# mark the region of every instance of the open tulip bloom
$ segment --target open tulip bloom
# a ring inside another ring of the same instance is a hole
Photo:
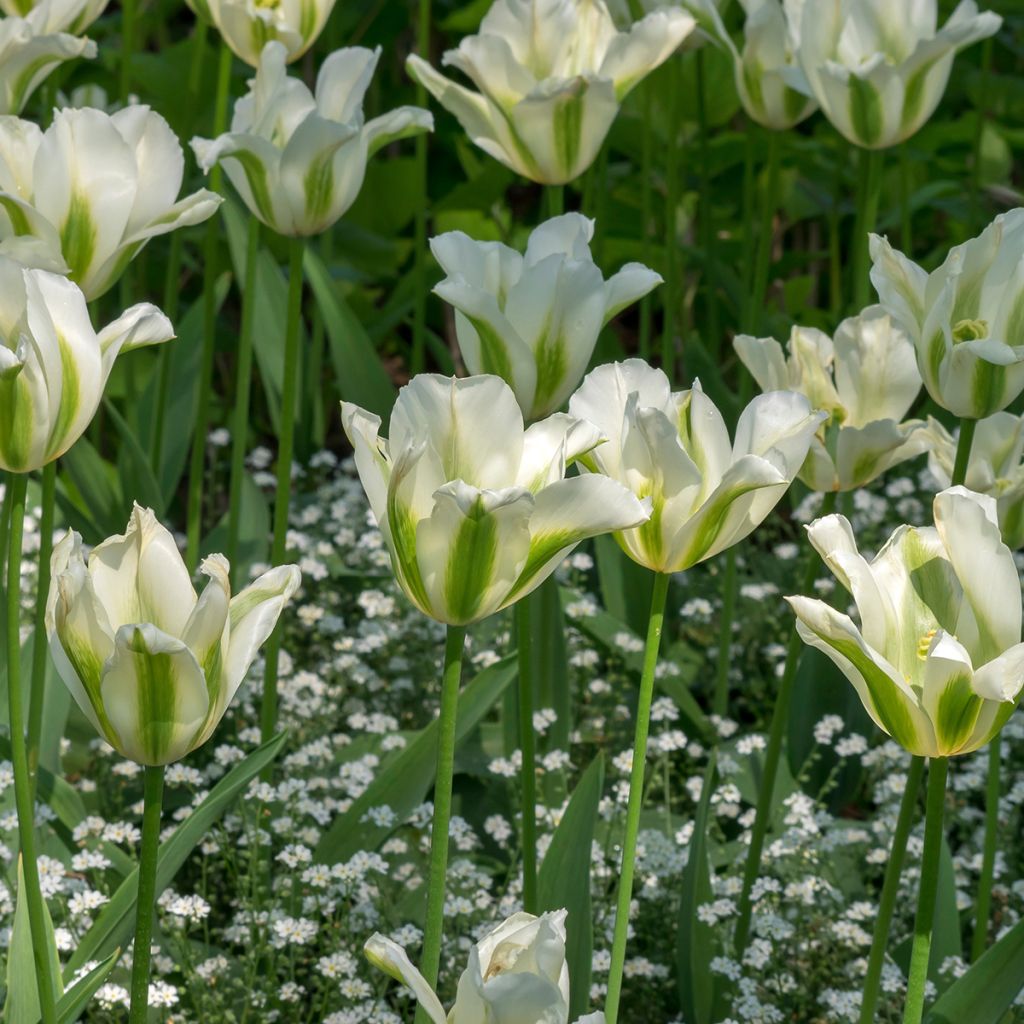
[[[498,161],[537,183],[555,185],[568,183],[586,171],[596,156],[624,98],[645,76],[666,60],[692,31],[695,19],[679,8],[663,7],[635,23],[626,33],[618,31],[603,0],[496,0],[481,22],[479,33],[463,39],[458,48],[445,53],[441,63],[461,71],[479,89],[477,93],[444,77],[419,56],[411,55],[406,62],[410,74],[456,117],[473,142]]]
[[[874,722],[905,749],[918,756],[943,757],[975,751],[989,742],[1009,719],[1024,681],[1024,644],[1020,643],[1022,614],[1020,581],[1012,553],[1000,537],[995,500],[958,486],[940,492],[934,500],[934,528],[899,527],[871,563],[860,554],[848,520],[836,514],[817,520],[808,527],[809,539],[841,584],[853,595],[861,625],[821,601],[799,596],[787,598],[798,617],[797,631],[805,642],[826,654],[850,681]]]
[[[85,298],[78,286],[65,278],[42,270],[27,269],[12,259],[0,257],[0,469],[20,473],[35,471],[65,453],[83,433],[97,411],[106,383],[118,355],[133,349],[164,342],[175,336],[169,320],[151,304],[136,304],[97,334],[90,321]]]
[[[908,336],[881,307],[875,306],[841,323],[833,339],[815,328],[793,327],[788,344],[788,359],[777,340],[740,335],[733,342],[738,355],[763,391],[791,389],[805,395],[814,408],[824,410],[829,416],[815,436],[799,478],[816,491],[849,491],[866,485],[893,466],[923,453],[929,445],[929,435],[922,421],[902,421],[922,388],[914,348]]]
[[[89,108],[60,110],[45,133],[29,120],[0,117],[0,234],[3,250],[28,261],[67,271],[89,300],[99,297],[117,281],[130,261],[150,239],[212,217],[222,200],[214,193],[202,189],[178,201],[184,170],[184,157],[180,144],[164,118],[144,105],[131,105],[112,114]]]
[[[219,162],[252,214],[269,227],[285,236],[307,236],[321,233],[335,223],[355,201],[363,182],[368,159],[387,143],[433,129],[432,114],[418,107],[404,106],[366,122],[361,108],[381,52],[359,47],[340,49],[326,58],[318,74],[314,95],[300,79],[287,76],[285,47],[273,41],[264,48],[255,77],[250,82],[249,93],[236,102],[230,131],[213,140],[194,138],[191,143],[201,167],[208,173]]]
[[[649,516],[640,501],[612,479],[584,476],[565,479],[566,467],[602,442],[601,432],[591,424],[559,413],[524,429],[522,414],[511,389],[499,377],[484,375],[461,379],[423,374],[402,389],[393,410],[388,440],[379,436],[380,418],[348,402],[342,405],[344,427],[355,452],[357,470],[389,550],[396,577],[410,599],[425,614],[450,625],[467,625],[509,606],[539,586],[578,543],[593,536],[637,526]]]
[[[661,283],[661,276],[638,263],[629,263],[606,282],[589,249],[595,223],[573,212],[546,221],[531,233],[524,255],[498,242],[477,242],[461,232],[449,232],[431,240],[431,251],[448,276],[433,291],[454,307],[457,336],[465,365],[472,374],[488,373],[498,375],[512,387],[526,420],[536,420],[560,408],[578,385],[586,369],[602,328],[619,312]]]
[[[656,572],[669,573],[685,570],[739,542],[756,528],[781,499],[804,462],[814,435],[826,414],[814,411],[805,396],[789,391],[776,391],[755,398],[742,413],[732,443],[723,416],[695,382],[693,389],[673,394],[666,374],[637,358],[603,366],[591,372],[569,402],[570,415],[593,422],[609,440],[583,456],[580,463],[591,472],[617,480],[638,497],[653,501],[652,517],[639,527],[616,532],[615,537],[631,559]]]
[[[1003,20],[993,12],[979,13],[975,0],[962,0],[941,30],[937,25],[937,0],[787,0],[800,15],[797,55],[799,67],[783,71],[791,86],[814,98],[835,128],[853,144],[869,149],[889,148],[911,137],[928,121],[943,96],[955,56],[962,49],[997,32]]]
[[[38,27],[48,33],[66,33],[76,36],[83,32],[99,18],[111,0],[0,0],[0,9],[10,17],[28,17],[33,10],[40,9],[46,18]]]
[[[104,739],[123,756],[143,765],[161,766],[178,761],[205,742],[217,726],[261,647],[273,630],[284,607],[301,582],[298,568],[288,565],[271,570],[233,598],[230,592],[229,567],[222,555],[211,555],[200,568],[210,581],[198,599],[174,539],[149,510],[135,507],[125,535],[108,538],[84,558],[80,536],[70,531],[55,548],[52,559],[52,584],[46,624],[56,668],[80,708]]]
[[[979,236],[952,249],[941,266],[930,275],[876,234],[871,236],[872,281],[886,310],[907,329],[915,345],[919,367],[927,390],[935,402],[960,418],[981,419],[1007,407],[1024,388],[1024,250],[1024,207],[998,216]]]

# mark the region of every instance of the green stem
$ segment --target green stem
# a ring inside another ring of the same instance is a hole
[[[427,236],[428,232],[428,135],[422,132],[415,139],[415,170],[419,193],[415,222],[414,289],[414,323],[411,368],[412,375],[422,372],[425,366],[427,289],[426,285],[428,254]],[[418,13],[417,49],[419,56],[428,61],[430,52],[431,0],[419,0]],[[422,85],[416,84],[416,104],[422,107],[426,106],[426,92]]]
[[[170,389],[170,346],[160,345],[157,354],[156,387],[156,406],[153,418],[153,430],[150,447],[150,460],[155,475],[159,480],[162,466],[165,422]],[[165,277],[162,310],[174,324],[177,314],[183,247],[181,231],[171,234],[170,250]]]
[[[964,484],[969,465],[970,455],[978,420],[963,418],[960,423],[960,428],[951,482],[951,486],[958,486]]]
[[[725,716],[728,710],[730,653],[738,583],[738,577],[736,561],[736,549],[734,545],[727,552],[725,572],[722,581],[722,606],[719,633],[713,711],[716,715]]]
[[[46,672],[48,648],[46,634],[46,613],[51,582],[50,566],[55,513],[56,483],[56,460],[44,465],[41,475],[41,495],[40,542],[38,557],[38,576],[34,624],[33,653],[28,725],[27,758],[34,791],[35,777],[39,762],[43,712],[45,702]]]
[[[616,1024],[621,993],[627,942],[636,850],[642,807],[650,716],[666,600],[670,578],[669,574],[655,574],[636,716],[636,723],[625,833],[619,879],[614,933],[605,1010],[607,1024]]]
[[[868,303],[870,288],[868,234],[874,231],[877,223],[881,183],[882,151],[863,149],[861,155],[860,181],[862,185],[858,195],[858,208],[854,234],[852,267],[854,276],[852,292],[856,311],[862,310]]]
[[[989,37],[984,40],[981,58],[981,75],[979,95],[982,101],[977,109],[973,145],[973,158],[971,170],[970,203],[967,236],[970,237],[980,225],[979,220],[982,193],[981,174],[982,151],[984,135],[984,127],[988,112],[989,82],[991,76],[993,52],[993,38]]]
[[[774,220],[779,203],[780,179],[780,152],[781,144],[780,133],[770,130],[767,134],[767,151],[765,175],[765,190],[760,212],[757,247],[754,266],[753,283],[749,291],[749,301],[743,311],[743,330],[749,333],[762,329],[764,321],[764,308],[771,265]]]
[[[198,562],[202,528],[203,497],[207,439],[210,416],[212,383],[216,341],[216,301],[217,257],[219,238],[219,220],[215,217],[207,221],[204,252],[203,312],[203,338],[198,385],[198,397],[189,475],[186,564],[193,572]],[[232,54],[226,44],[221,45],[214,113],[214,137],[223,133],[226,122]],[[213,191],[219,191],[221,184],[221,170],[218,164],[210,174],[210,186]]]
[[[714,226],[712,174],[710,165],[709,138],[707,111],[707,79],[705,65],[705,51],[702,47],[696,53],[696,72],[699,142],[701,166],[700,184],[701,192],[700,216],[701,246],[703,251],[705,290],[705,309],[707,320],[707,336],[712,352],[716,352],[721,344],[718,291],[717,247]]]
[[[126,104],[130,93],[131,79],[131,63],[134,53],[136,13],[136,0],[121,0],[122,26],[119,71],[119,95],[122,105]]]
[[[156,879],[159,845],[165,765],[144,767],[144,806],[139,868],[135,931],[131,979],[131,995],[129,1024],[146,1024],[148,1013],[148,999],[154,907],[156,896]]]
[[[942,845],[946,782],[948,770],[948,758],[932,758],[929,763],[925,833],[920,882],[903,1022],[907,1024],[921,1024],[930,959],[941,849]]]
[[[1001,780],[1001,759],[1002,751],[1001,734],[997,734],[989,744],[989,759],[986,792],[986,810],[983,855],[976,906],[975,930],[972,937],[971,960],[975,962],[984,952],[987,945],[991,906],[991,894],[993,882],[998,839],[998,826]]]
[[[885,872],[862,997],[859,1024],[875,1024],[875,1010],[880,991],[881,978],[890,931],[906,849],[924,773],[925,758],[916,756],[912,759],[901,802],[900,809]]]
[[[642,261],[645,266],[651,266],[651,222],[653,206],[652,176],[653,172],[653,132],[652,128],[653,106],[652,100],[653,90],[650,82],[645,82],[641,87],[643,118],[641,129],[641,193]],[[653,301],[649,293],[641,301],[639,331],[639,355],[646,360],[650,360],[651,348]]]
[[[442,941],[454,764],[457,712],[465,637],[465,627],[448,626],[445,646],[438,737],[437,763],[435,781],[427,908],[420,970],[429,986],[435,989],[438,979]],[[429,1017],[420,1005],[416,1010],[415,1024],[429,1024]]]
[[[237,565],[241,511],[242,492],[245,474],[245,458],[248,438],[253,357],[254,311],[261,222],[251,216],[248,223],[245,275],[243,293],[239,345],[236,372],[235,409],[233,425],[229,495],[228,530],[226,554],[236,586],[241,582]]]
[[[521,767],[522,855],[523,862],[523,909],[528,913],[537,914],[536,755],[533,721],[535,680],[533,671],[532,616],[533,593],[518,602],[515,607],[518,640],[519,704],[519,744],[522,762]]]
[[[782,753],[785,728],[788,723],[795,681],[803,644],[795,628],[790,637],[783,673],[772,714],[761,782],[745,868],[734,942],[736,957],[741,960],[747,945],[752,915],[752,890],[759,873],[764,844],[772,813],[775,785]],[[815,553],[810,551],[799,594],[805,593],[811,588],[820,569],[820,563]],[[820,513],[822,517],[832,513],[836,503],[836,492],[826,492]]]
[[[908,152],[908,143],[902,143],[899,148],[900,206],[901,230],[900,234],[902,251],[909,257],[913,254],[911,195],[912,191],[912,167]]]
[[[546,214],[548,219],[560,216],[564,213],[565,205],[565,187],[561,185],[552,185],[545,188],[545,192]]]
[[[34,802],[23,723],[24,717],[21,675],[20,626],[21,563],[27,484],[27,478],[23,473],[8,476],[8,487],[11,492],[8,544],[6,608],[6,644],[8,707],[10,728],[11,758],[13,768],[20,851],[32,942],[38,996],[43,1024],[56,1024],[56,985],[49,949],[44,906],[39,877],[34,830]]]
[[[295,429],[299,345],[302,307],[304,238],[289,238],[289,286],[287,312],[279,447],[278,454],[271,565],[280,566],[285,558],[291,490],[291,476]],[[282,637],[282,624],[280,620],[268,641],[261,708],[261,742],[267,742],[276,732],[278,668]]]
[[[6,576],[5,568],[8,549],[8,543],[13,497],[13,484],[14,474],[3,472],[0,476],[0,480],[4,485],[4,497],[3,502],[0,506],[0,593],[5,592],[2,583]]]
[[[662,368],[671,383],[675,380],[676,347],[676,323],[680,291],[679,270],[677,255],[677,217],[679,202],[680,120],[679,116],[680,70],[679,57],[671,57],[667,63],[669,110],[667,122],[668,136],[665,170],[665,227],[664,284],[661,289],[663,301],[663,319],[661,345]]]
[[[848,147],[844,139],[837,137],[834,167],[833,189],[828,219],[829,243],[829,262],[830,308],[833,320],[838,322],[843,308],[843,264],[840,227],[841,223],[840,213],[842,199],[845,195],[844,176]]]

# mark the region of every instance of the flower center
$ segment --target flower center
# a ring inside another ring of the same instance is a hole
[[[936,629],[931,629],[920,637],[917,646],[917,655],[919,659],[926,660],[929,649],[937,631]]]
[[[988,335],[989,328],[987,321],[982,319],[965,319],[958,322],[953,328],[953,335],[954,343],[985,339]]]

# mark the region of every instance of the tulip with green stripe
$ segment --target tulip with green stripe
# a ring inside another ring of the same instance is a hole
[[[639,525],[649,516],[641,502],[620,485],[602,477],[566,477],[566,468],[603,441],[601,432],[590,423],[559,413],[524,429],[522,413],[511,389],[499,377],[484,375],[462,379],[420,374],[400,392],[391,417],[388,439],[380,438],[381,419],[348,402],[342,406],[344,428],[353,446],[359,475],[389,550],[396,577],[410,599],[422,612],[443,623],[460,626],[479,621],[524,597],[542,583],[577,544],[590,537]]]
[[[101,736],[125,757],[144,765],[158,766],[177,762],[209,739],[301,580],[298,568],[284,565],[269,571],[236,596],[231,596],[228,564],[221,554],[208,557],[200,568],[209,581],[198,598],[172,534],[158,522],[152,511],[135,506],[125,534],[109,538],[85,556],[80,535],[70,531],[57,545],[52,556],[52,583],[46,621],[55,666],[76,702]]]
[[[619,32],[603,0],[496,0],[483,18],[478,34],[464,38],[457,49],[445,52],[442,63],[460,71],[479,89],[477,93],[443,76],[421,57],[411,54],[406,65],[410,75],[455,116],[472,141],[491,156],[534,182],[551,185],[568,184],[588,169],[596,157],[625,97],[644,77],[665,61],[694,29],[694,18],[679,8],[663,7],[634,23],[627,32]]]
[[[1024,389],[1024,207],[1000,215],[977,237],[952,249],[941,266],[930,274],[892,247],[886,239],[872,234],[870,243],[873,265],[870,276],[884,307],[906,328],[916,347],[918,364],[926,389],[935,402],[959,418],[980,419],[1006,408]]]
[[[42,23],[38,26],[47,32],[67,33],[74,36],[83,32],[102,15],[111,0],[0,0],[0,8],[9,18],[28,17],[33,10],[38,10],[43,17]]]
[[[213,140],[194,138],[191,145],[202,168],[207,172],[220,163],[251,213],[267,226],[287,237],[311,236],[327,230],[350,208],[362,187],[368,159],[391,142],[433,129],[432,114],[418,107],[404,106],[365,122],[362,106],[382,51],[356,47],[337,50],[325,59],[317,76],[315,94],[299,78],[286,75],[287,49],[276,40],[263,47],[256,75],[249,83],[249,92],[235,104],[230,131]]]
[[[1001,539],[994,500],[957,485],[938,494],[934,501],[934,528],[899,527],[871,563],[859,553],[850,523],[838,514],[814,521],[808,529],[810,541],[839,581],[853,595],[861,625],[822,601],[799,596],[787,598],[798,618],[797,630],[804,642],[826,654],[852,683],[866,710],[879,727],[912,754],[934,758],[970,753],[990,742],[1013,712],[1024,681],[1024,646],[1021,641],[1022,604],[1019,577],[1011,551]]]

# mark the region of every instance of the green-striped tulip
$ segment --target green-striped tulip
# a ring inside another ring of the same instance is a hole
[[[922,420],[902,421],[920,392],[921,377],[917,367],[914,346],[907,335],[880,306],[874,306],[841,323],[833,339],[815,328],[793,327],[788,344],[788,360],[777,340],[740,335],[733,340],[736,352],[763,391],[791,389],[806,395],[812,406],[829,414],[814,439],[799,478],[816,491],[849,491],[868,484],[890,468],[928,450],[929,435]]]
[[[1000,412],[977,423],[971,447],[965,485],[975,492],[989,495],[996,500],[999,525],[1004,542],[1012,549],[1024,548],[1024,417],[1005,412]],[[937,420],[930,418],[928,424],[930,436],[929,470],[943,488],[950,485],[955,462],[957,440]]]
[[[213,140],[194,138],[191,144],[201,166],[207,173],[219,162],[252,214],[271,229],[288,236],[307,236],[321,233],[335,223],[354,202],[363,184],[368,158],[390,142],[433,129],[431,113],[418,107],[403,106],[365,123],[362,104],[382,51],[355,47],[338,50],[328,56],[318,72],[315,96],[300,79],[286,75],[286,50],[280,42],[270,42],[264,48],[255,77],[249,83],[249,93],[236,102],[230,131]]]
[[[97,334],[90,323],[86,301],[80,289],[66,278],[43,271],[27,269],[10,258],[0,256],[0,469],[21,473],[34,471],[65,453],[83,433],[96,411],[118,354],[173,338],[172,324],[151,304],[136,304]]]
[[[186,0],[194,11],[217,29],[228,47],[243,61],[253,67],[258,65],[264,46],[271,41],[279,42],[285,49],[288,62],[296,60],[307,52],[320,35],[335,5],[336,0]]]
[[[808,528],[810,540],[840,583],[853,595],[861,625],[822,601],[797,596],[788,598],[798,618],[797,629],[804,642],[824,652],[848,678],[876,725],[909,751],[918,756],[941,757],[968,753],[986,745],[1008,720],[1024,682],[1024,644],[1020,643],[1022,615],[1021,590],[1013,555],[1000,537],[994,499],[956,486],[937,494],[934,503],[935,528],[900,526],[871,563],[860,554],[849,522],[838,514],[819,519]]]
[[[638,525],[649,514],[634,496],[611,480],[584,476],[565,479],[566,467],[603,440],[592,424],[559,413],[526,428],[512,389],[498,377],[486,375],[460,379],[420,374],[401,390],[391,415],[389,439],[379,437],[381,419],[352,404],[342,403],[343,426],[354,448],[357,470],[389,550],[398,582],[421,611],[441,622],[459,626],[478,621],[518,600],[540,585],[578,543],[593,536]]]
[[[694,18],[679,8],[663,7],[638,21],[626,32],[619,32],[603,0],[496,0],[482,20],[478,34],[464,38],[457,49],[445,52],[442,63],[461,71],[480,91],[475,92],[446,78],[420,57],[412,54],[407,61],[408,73],[456,117],[473,142],[491,156],[531,180],[545,184],[566,184],[584,173],[595,158],[624,98],[646,75],[665,61],[694,29]]]
[[[70,531],[54,549],[47,625],[52,655],[62,678],[80,708],[108,743],[125,757],[144,765],[164,765],[180,760],[209,739],[301,579],[296,566],[275,567],[236,596],[231,597],[228,564],[221,554],[208,557],[200,567],[209,582],[199,598],[171,533],[159,523],[151,511],[135,506],[125,535],[107,539],[84,558],[80,536]]]
[[[572,212],[545,222],[531,233],[524,255],[498,242],[476,242],[460,231],[447,233],[430,240],[432,252],[448,276],[433,291],[455,308],[456,331],[464,363],[471,374],[490,373],[501,377],[513,388],[526,420],[536,420],[560,408],[582,379],[602,328],[610,319],[661,283],[662,277],[638,263],[630,263],[606,282],[589,249],[595,223]]]
[[[796,68],[795,55],[799,47],[799,8],[790,3],[784,5],[778,0],[741,0],[745,13],[742,52],[736,45],[724,25],[715,0],[684,0],[684,6],[694,15],[701,30],[732,58],[737,91],[746,113],[757,123],[774,130],[788,130],[808,117],[817,107],[817,102],[803,91],[792,88],[782,71],[791,75]]]
[[[46,268],[67,270],[90,301],[104,294],[120,277],[129,263],[149,240],[181,227],[197,224],[211,217],[223,200],[205,189],[177,201],[184,174],[184,158],[181,146],[164,118],[144,105],[131,105],[113,114],[90,108],[59,110],[45,133],[30,121],[13,118],[0,119],[0,237],[4,250]]]
[[[732,443],[722,415],[696,382],[692,390],[673,394],[666,374],[637,358],[602,366],[591,372],[569,402],[570,415],[593,422],[609,440],[583,456],[580,463],[592,472],[619,481],[638,498],[652,500],[652,517],[640,527],[616,532],[616,539],[632,560],[656,572],[679,572],[715,555],[746,537],[760,524],[786,492],[806,458],[811,440],[826,414],[814,411],[805,396],[789,391],[776,391],[755,398],[741,414]]]
[[[73,35],[78,35],[85,31],[105,10],[111,0],[0,0],[0,8],[9,17],[27,17],[33,10],[41,9],[46,19],[40,27],[47,33],[67,33]]]
[[[872,279],[883,306],[905,327],[914,342],[924,384],[935,402],[960,418],[980,419],[1006,408],[1024,389],[1024,207],[1000,215],[979,236],[952,249],[941,266],[929,275],[880,236],[871,235]]]
[[[795,10],[801,10],[797,59],[799,67],[784,72],[792,87],[812,95],[835,128],[852,143],[870,150],[891,147],[911,137],[928,121],[943,96],[956,54],[962,49],[997,32],[1003,19],[992,12],[979,13],[975,0],[963,0],[940,30],[937,25],[937,0],[789,0]]]

